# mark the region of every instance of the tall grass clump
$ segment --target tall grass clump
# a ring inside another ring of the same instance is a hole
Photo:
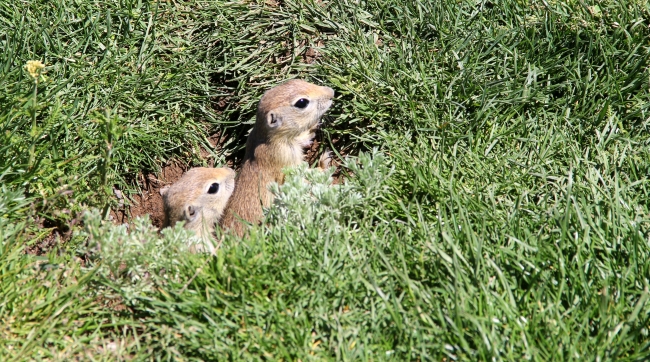
[[[0,3],[0,153],[0,232],[3,236],[0,285],[10,296],[0,307],[2,355],[14,358],[62,359],[90,355],[108,359],[231,360],[645,360],[649,358],[650,192],[650,6],[644,1],[321,1],[77,2],[72,1]],[[116,202],[113,189],[123,190],[127,196],[138,192],[137,174],[157,170],[170,160],[202,165],[200,147],[218,164],[239,159],[260,95],[271,86],[295,76],[334,87],[337,97],[323,129],[322,144],[333,149],[342,162],[339,183],[333,184],[330,174],[302,168],[287,170],[286,183],[273,189],[277,197],[264,222],[242,240],[218,231],[215,255],[186,253],[188,235],[180,228],[157,233],[144,218],[119,227],[102,219]],[[24,248],[46,238],[52,225],[72,230],[72,239],[40,257],[24,256]],[[44,63],[33,75],[24,67],[31,60]],[[220,144],[214,147],[206,137],[217,134]]]

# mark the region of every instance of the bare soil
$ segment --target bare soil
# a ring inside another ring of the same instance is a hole
[[[37,217],[36,221],[39,226],[39,230],[43,231],[47,230],[47,234],[40,240],[26,247],[25,251],[27,254],[38,255],[43,255],[47,253],[59,244],[64,243],[70,240],[72,236],[72,227],[80,222],[78,216],[67,222],[60,220],[51,220],[41,217]]]
[[[140,174],[138,177],[138,184],[142,192],[131,197],[130,206],[115,210],[111,210],[110,214],[114,222],[119,224],[128,223],[131,219],[148,214],[153,225],[158,228],[162,227],[164,218],[163,205],[162,197],[160,193],[160,189],[173,183],[178,180],[187,169],[186,165],[176,162],[164,166],[158,175],[152,173]]]

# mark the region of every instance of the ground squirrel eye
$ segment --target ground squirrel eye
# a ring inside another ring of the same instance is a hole
[[[300,108],[305,108],[308,106],[309,102],[309,100],[305,98],[300,98],[294,105],[295,107]]]
[[[218,183],[214,183],[212,184],[211,184],[208,190],[208,194],[214,194],[218,192],[219,188],[219,184]]]

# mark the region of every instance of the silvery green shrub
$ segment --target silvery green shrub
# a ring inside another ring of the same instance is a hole
[[[135,218],[129,225],[114,225],[110,221],[102,220],[98,210],[91,210],[85,215],[84,222],[85,226],[84,233],[88,238],[88,250],[85,252],[91,255],[91,266],[96,267],[99,274],[123,290],[127,299],[150,291],[157,285],[163,285],[171,281],[180,282],[186,278],[183,272],[183,255],[191,254],[189,249],[193,243],[198,241],[194,234],[184,229],[181,223],[172,228],[163,229],[160,233],[151,223],[148,216]]]
[[[371,153],[362,153],[356,158],[345,159],[343,166],[353,177],[341,184],[333,185],[331,176],[333,172],[332,168],[328,170],[311,169],[305,164],[286,170],[285,182],[281,187],[274,183],[270,187],[276,198],[272,207],[268,210],[267,221],[272,225],[292,224],[304,228],[315,224],[324,227],[338,229],[351,226],[361,211],[376,204],[388,187],[386,181],[394,170],[389,167],[387,158],[375,148]]]

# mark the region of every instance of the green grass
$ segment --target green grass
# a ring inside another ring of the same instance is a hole
[[[195,1],[156,2],[60,0],[0,3],[0,198],[0,360],[151,360],[538,360],[648,360],[650,356],[650,6],[644,1],[306,1],[259,2]],[[219,234],[220,247],[215,257],[187,253],[188,235],[180,228],[157,234],[146,218],[118,228],[102,218],[116,203],[114,187],[130,195],[138,192],[137,173],[155,171],[171,159],[204,166],[198,149],[207,148],[218,165],[241,154],[259,96],[269,87],[294,76],[334,87],[337,96],[324,131],[325,144],[349,156],[343,167],[347,183],[331,186],[325,176],[293,169],[263,227],[256,227],[245,240]],[[41,256],[26,255],[24,249],[45,239],[53,226],[74,231],[72,239]],[[22,67],[29,60],[42,60],[47,67],[37,83]],[[206,137],[220,131],[226,140],[222,148],[212,149]],[[310,46],[320,54],[312,64],[305,61]]]

